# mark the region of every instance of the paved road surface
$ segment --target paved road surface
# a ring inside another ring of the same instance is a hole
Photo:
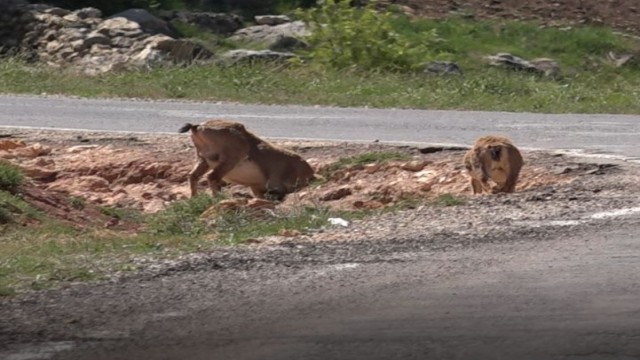
[[[524,147],[554,149],[583,149],[640,158],[640,116],[618,115],[553,115],[522,113],[435,111],[417,110],[388,110],[316,107],[236,105],[203,103],[157,102],[107,100],[84,100],[50,97],[0,96],[0,126],[23,126],[145,132],[175,132],[185,122],[198,122],[210,117],[225,117],[240,120],[260,135],[275,137],[350,140],[431,143],[459,144],[469,144],[480,135],[488,133],[501,133],[512,137],[516,143]]]

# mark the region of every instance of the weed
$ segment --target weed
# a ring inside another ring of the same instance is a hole
[[[0,190],[12,192],[16,190],[19,187],[23,180],[23,175],[19,168],[10,164],[6,163],[0,162]]]
[[[440,206],[456,206],[465,204],[465,200],[452,194],[448,193],[446,193],[439,195],[435,200],[435,204],[439,205]]]
[[[71,207],[75,209],[80,210],[84,209],[86,206],[86,199],[84,199],[83,197],[75,196],[74,196],[69,199],[69,203]]]
[[[137,210],[133,209],[117,207],[113,206],[105,206],[98,209],[103,214],[107,216],[121,220],[127,220],[134,221],[141,220],[142,216],[141,212]]]
[[[191,236],[203,235],[207,227],[206,224],[200,217],[202,213],[214,204],[222,199],[222,195],[214,198],[206,194],[201,194],[197,196],[186,200],[176,201],[169,205],[166,209],[151,216],[148,221],[148,231],[154,234]]]
[[[231,244],[244,242],[248,239],[278,234],[281,230],[292,230],[305,231],[309,229],[319,228],[327,224],[327,219],[335,215],[329,209],[318,207],[302,207],[281,211],[262,212],[258,214],[254,212],[244,210],[222,214],[215,222],[215,227],[219,242]]]
[[[320,171],[320,175],[326,178],[330,177],[335,172],[341,169],[358,165],[364,165],[374,163],[383,164],[390,161],[406,161],[412,159],[409,155],[397,152],[389,151],[385,151],[381,152],[371,152],[349,157],[340,158],[339,160],[329,165]]]

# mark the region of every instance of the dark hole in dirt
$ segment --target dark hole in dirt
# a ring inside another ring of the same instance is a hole
[[[464,151],[469,149],[468,147],[452,146],[429,146],[427,147],[419,148],[418,151],[423,154],[428,154],[447,151]]]

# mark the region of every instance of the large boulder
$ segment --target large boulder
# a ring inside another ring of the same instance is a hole
[[[255,43],[261,44],[269,48],[276,46],[284,39],[289,38],[298,39],[298,40],[311,34],[310,30],[304,22],[300,21],[291,22],[273,26],[267,25],[261,25],[253,26],[238,30],[229,38],[235,41]]]
[[[139,25],[143,32],[153,35],[158,34],[162,34],[173,37],[178,37],[178,33],[174,27],[164,20],[154,15],[143,9],[129,9],[113,15],[108,19],[124,18]]]

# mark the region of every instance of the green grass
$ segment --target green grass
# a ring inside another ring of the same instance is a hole
[[[131,260],[137,257],[168,258],[197,251],[207,251],[221,245],[241,244],[249,239],[278,234],[283,230],[297,230],[303,232],[328,225],[327,218],[336,216],[351,218],[359,215],[342,212],[335,212],[319,207],[309,207],[280,210],[251,212],[247,210],[226,212],[206,222],[200,219],[200,214],[210,206],[221,199],[203,195],[196,198],[175,202],[165,210],[153,215],[144,215],[135,211],[106,207],[101,210],[109,216],[141,222],[146,226],[138,235],[102,229],[75,229],[48,219],[42,214],[38,213],[18,198],[5,192],[0,192],[0,205],[10,200],[13,208],[21,208],[19,216],[37,217],[42,225],[25,227],[10,224],[0,225],[0,296],[8,296],[27,289],[41,289],[51,287],[64,282],[100,279],[115,271],[137,270],[138,266]]]
[[[380,152],[371,152],[353,156],[340,158],[339,160],[329,165],[322,170],[320,175],[327,177],[336,171],[345,168],[358,165],[364,165],[374,163],[383,164],[390,161],[407,161],[411,159],[409,155],[398,152],[388,151],[382,151]]]
[[[0,162],[0,191],[15,191],[22,182],[23,180],[23,175],[19,168],[7,163]]]
[[[89,97],[121,97],[163,99],[169,98],[216,101],[223,100],[253,103],[352,106],[474,110],[517,111],[556,113],[640,113],[640,72],[632,68],[621,69],[605,68],[592,72],[582,72],[560,81],[555,81],[521,73],[512,73],[489,68],[477,73],[468,72],[462,77],[439,77],[421,74],[320,70],[308,68],[293,68],[287,69],[264,66],[244,66],[225,68],[214,66],[162,69],[110,75],[93,78],[83,77],[40,67],[34,68],[12,60],[0,61],[0,93],[62,94]]]
[[[467,202],[462,198],[461,198],[449,193],[445,193],[440,195],[435,199],[434,203],[439,206],[454,206],[463,205]]]
[[[260,64],[225,67],[214,65],[166,68],[105,75],[91,78],[40,66],[32,66],[15,59],[0,60],[0,93],[64,94],[88,97],[125,97],[159,99],[186,99],[216,101],[237,101],[251,103],[352,106],[476,110],[519,111],[555,113],[640,113],[640,67],[637,61],[616,69],[604,61],[607,52],[636,52],[640,46],[637,41],[614,34],[610,29],[599,27],[576,27],[567,31],[555,28],[539,28],[536,24],[527,22],[498,22],[451,19],[444,21],[425,20],[414,22],[399,18],[394,21],[394,28],[406,38],[419,42],[421,34],[434,29],[442,39],[424,60],[436,59],[457,61],[465,72],[463,76],[440,77],[432,74],[350,69],[336,70],[315,64],[280,66]],[[516,73],[489,67],[483,63],[482,57],[503,50],[527,58],[552,57],[561,63],[562,79],[555,80],[525,73]]]

